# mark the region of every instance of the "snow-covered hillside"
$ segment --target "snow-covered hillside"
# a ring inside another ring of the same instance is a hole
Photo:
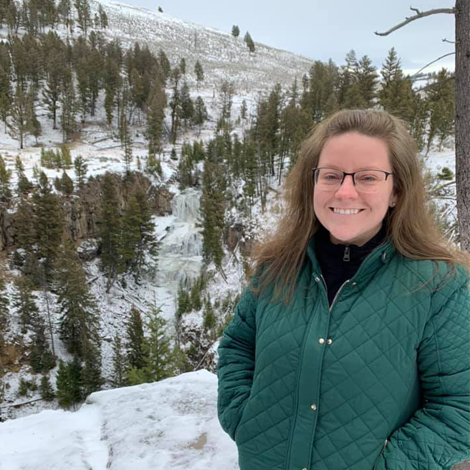
[[[156,383],[93,393],[78,412],[56,411],[44,411],[38,414],[16,420],[11,420],[0,425],[0,470],[154,470],[183,469],[200,470],[215,469],[234,470],[238,469],[235,445],[218,424],[216,408],[217,394],[217,377],[204,370],[200,370]]]
[[[119,39],[124,47],[132,47],[136,41],[148,45],[151,51],[157,54],[160,49],[164,50],[171,62],[175,64],[182,58],[186,59],[188,71],[192,71],[197,60],[202,64],[206,77],[205,86],[217,90],[223,80],[228,80],[234,83],[239,94],[243,94],[269,90],[276,82],[286,87],[291,85],[296,77],[300,83],[303,75],[308,72],[313,62],[311,59],[288,52],[279,50],[256,42],[256,53],[250,53],[243,39],[244,30],[238,38],[234,38],[229,32],[224,32],[180,20],[159,12],[131,6],[109,0],[94,0],[91,5],[95,7],[101,2],[109,18],[110,27],[103,32],[108,39]]]

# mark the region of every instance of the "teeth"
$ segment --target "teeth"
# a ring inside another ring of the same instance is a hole
[[[361,210],[356,210],[350,209],[346,210],[334,208],[334,213],[336,213],[346,215],[354,215],[359,213],[360,211]]]

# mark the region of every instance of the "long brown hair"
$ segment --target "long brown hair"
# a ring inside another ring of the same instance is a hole
[[[418,151],[417,145],[401,121],[387,112],[372,110],[343,110],[334,114],[315,127],[302,145],[299,158],[286,180],[284,195],[287,205],[276,231],[267,241],[256,246],[252,253],[255,271],[261,274],[256,291],[260,291],[274,282],[276,298],[287,286],[288,290],[287,300],[292,295],[297,277],[305,258],[307,245],[320,226],[314,212],[313,203],[314,184],[311,170],[318,166],[321,152],[327,140],[333,137],[352,132],[382,139],[387,143],[393,174],[394,189],[397,196],[396,206],[387,213],[384,222],[398,252],[406,257],[417,260],[441,260],[448,263],[454,268],[458,263],[470,270],[468,255],[452,247],[444,238],[438,229],[427,207],[425,190],[420,163],[417,157]]]

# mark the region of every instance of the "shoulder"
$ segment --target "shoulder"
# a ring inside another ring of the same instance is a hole
[[[470,283],[470,277],[466,268],[459,264],[453,264],[440,260],[417,260],[406,257],[397,253],[395,260],[398,269],[404,273],[407,272],[421,282],[431,294],[443,290],[450,292]]]
[[[470,307],[469,285],[470,281],[470,277],[469,273],[465,267],[459,264],[453,264],[438,260],[415,260],[399,255],[397,261],[401,269],[408,274],[408,279],[413,278],[415,282],[408,282],[408,288],[413,292],[419,292],[430,297],[431,312],[436,312],[446,305],[458,298],[462,302],[466,303]]]

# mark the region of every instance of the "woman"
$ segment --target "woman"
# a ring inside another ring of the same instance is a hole
[[[286,181],[287,212],[274,236],[255,253],[256,274],[245,292],[219,346],[219,417],[222,427],[237,442],[240,470],[415,470],[448,469],[470,456],[470,304],[467,257],[447,245],[433,223],[427,209],[416,145],[401,122],[383,111],[357,110],[338,112],[319,125],[303,145],[299,160]]]

